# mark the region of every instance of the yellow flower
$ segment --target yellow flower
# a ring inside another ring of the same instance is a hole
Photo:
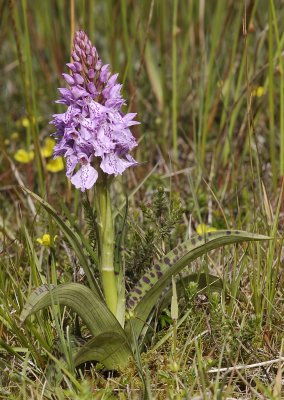
[[[261,86],[254,88],[252,91],[252,96],[254,97],[258,97],[258,98],[262,97],[265,93],[265,90],[263,86]]]
[[[43,157],[47,158],[52,156],[54,147],[56,143],[54,139],[48,137],[48,138],[45,139],[44,147],[41,148],[41,152]]]
[[[31,150],[27,151],[24,149],[18,149],[14,155],[14,159],[19,162],[22,163],[26,164],[30,162],[34,159],[34,152]]]
[[[29,118],[25,117],[23,117],[21,121],[23,127],[28,128],[30,126],[30,122]],[[34,116],[32,117],[32,121],[34,124],[36,120]]]
[[[51,245],[51,237],[50,235],[46,233],[47,234],[43,234],[42,238],[37,238],[36,242],[37,241],[40,244],[46,247],[50,247]],[[57,235],[55,235],[54,240],[54,242],[57,238]]]
[[[25,118],[22,118],[22,123],[23,127],[28,128],[30,124],[30,122],[28,118],[27,117],[23,117]]]
[[[47,172],[48,171],[54,173],[60,172],[64,169],[64,165],[62,157],[58,157],[57,159],[53,160],[49,160],[46,165]],[[52,156],[54,147],[56,143],[54,139],[47,137],[45,140],[44,145],[45,146],[41,148],[41,153],[43,157],[48,158]]]
[[[64,169],[64,165],[62,157],[58,157],[57,159],[51,160],[46,164],[46,167],[49,172],[56,173],[62,171]]]
[[[14,141],[18,140],[19,136],[19,133],[17,132],[13,132],[11,135],[11,140],[16,140]]]
[[[37,238],[37,242],[46,247],[50,247],[51,243],[51,238],[49,234],[45,234],[41,237],[43,238]]]
[[[211,227],[205,224],[198,224],[196,228],[196,232],[200,235],[210,232],[214,232],[218,230],[217,229],[213,227]]]

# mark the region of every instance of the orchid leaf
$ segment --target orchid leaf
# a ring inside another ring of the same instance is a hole
[[[172,276],[176,275],[186,266],[191,262],[211,250],[230,244],[238,243],[246,241],[250,241],[269,240],[270,238],[266,236],[240,231],[235,231],[228,230],[224,231],[210,232],[202,236],[196,235],[189,240],[179,245],[171,251],[144,274],[129,295],[128,300],[129,316],[130,320],[126,324],[125,329],[130,338],[134,333],[135,337],[139,336],[147,320],[151,311],[158,301],[164,290],[170,282]]]
[[[70,307],[83,321],[94,336],[100,335],[102,333],[111,331],[123,336],[124,332],[121,326],[115,317],[110,311],[104,302],[86,286],[76,283],[69,283],[56,286],[48,285],[44,285],[36,289],[29,298],[21,314],[20,318],[22,322],[30,315],[42,309],[54,304],[58,304]]]
[[[101,296],[101,292],[99,287],[88,264],[88,260],[84,254],[82,242],[79,237],[63,220],[58,214],[55,209],[42,198],[25,187],[21,186],[22,189],[34,199],[37,200],[53,219],[62,231],[64,234],[67,240],[73,249],[80,263],[83,268],[87,278],[90,288],[100,296]]]
[[[109,369],[119,369],[125,366],[132,355],[131,349],[124,331],[118,321],[108,308],[105,303],[86,286],[76,283],[70,283],[57,286],[51,285],[44,285],[36,289],[29,298],[21,314],[20,318],[22,322],[30,315],[42,309],[54,304],[58,304],[67,306],[77,313],[88,328],[95,337],[80,348],[75,357],[74,362],[76,366],[87,361],[97,361],[101,362]]]
[[[74,359],[74,365],[77,366],[88,361],[92,361],[95,360],[101,362],[108,369],[120,369],[124,367],[128,364],[129,360],[133,355],[125,334],[119,334],[121,333],[110,331],[112,332],[105,332],[91,339],[85,344],[83,345],[77,353]]]

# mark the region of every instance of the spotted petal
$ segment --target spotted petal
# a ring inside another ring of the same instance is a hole
[[[106,173],[109,174],[113,174],[116,176],[123,173],[127,167],[137,164],[133,158],[128,159],[130,160],[124,160],[126,159],[119,158],[118,154],[112,152],[110,153],[105,155],[100,165],[101,169]]]
[[[98,177],[98,172],[89,164],[85,164],[87,165],[82,165],[80,169],[77,172],[71,179],[71,183],[78,189],[79,189],[83,192],[87,189],[89,189],[94,186],[95,183]]]

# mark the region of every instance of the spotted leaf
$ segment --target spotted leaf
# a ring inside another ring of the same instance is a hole
[[[156,304],[164,290],[170,282],[171,277],[178,273],[192,261],[211,250],[230,244],[238,243],[246,241],[253,241],[266,240],[271,239],[266,236],[240,231],[223,230],[225,231],[209,232],[202,236],[198,235],[194,236],[189,240],[179,245],[171,251],[144,274],[129,294],[128,299],[128,307],[130,318],[127,323],[125,329],[129,335],[139,336],[144,325],[152,309]]]

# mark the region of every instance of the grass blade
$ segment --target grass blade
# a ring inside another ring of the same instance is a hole
[[[87,278],[89,284],[91,289],[99,296],[101,296],[101,292],[99,287],[97,283],[89,266],[88,261],[84,253],[83,248],[84,248],[83,244],[79,238],[62,219],[57,213],[55,209],[39,196],[31,191],[25,187],[21,186],[22,190],[30,195],[34,199],[38,201],[53,219],[62,231],[78,258],[83,268]]]

